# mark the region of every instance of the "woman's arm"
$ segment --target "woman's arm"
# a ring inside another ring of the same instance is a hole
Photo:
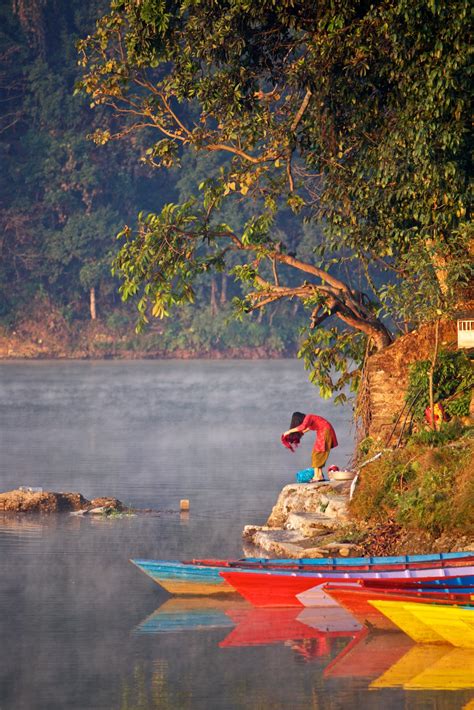
[[[298,427],[296,427],[294,428],[289,430],[283,433],[283,437],[284,435],[285,437],[291,434],[292,433],[298,433],[305,434],[308,430],[309,432],[309,428],[302,430]]]

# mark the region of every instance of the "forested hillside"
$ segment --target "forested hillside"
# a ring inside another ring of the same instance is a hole
[[[372,5],[348,2],[287,2],[232,0],[228,3],[77,0],[9,0],[0,9],[1,98],[0,317],[7,349],[12,337],[41,341],[55,331],[62,349],[95,356],[98,351],[78,345],[81,333],[107,344],[106,353],[201,354],[258,348],[261,355],[300,352],[322,396],[343,395],[347,385],[357,388],[363,362],[418,326],[447,317],[468,300],[465,289],[471,278],[472,235],[469,220],[469,114],[465,88],[469,72],[466,0],[436,3],[399,0]],[[136,319],[145,336],[133,335]]]
[[[111,333],[128,334],[125,347],[140,349],[140,343],[132,337],[137,314],[133,303],[123,304],[118,292],[119,282],[111,273],[112,260],[118,249],[116,235],[125,223],[134,223],[138,213],[161,209],[166,203],[188,199],[210,172],[208,161],[196,156],[185,155],[180,164],[166,173],[152,169],[139,156],[145,154],[146,136],[97,146],[87,136],[114,121],[105,110],[93,110],[87,97],[73,91],[79,75],[76,41],[94,29],[96,20],[109,4],[98,0],[72,0],[66,3],[52,0],[3,1],[0,11],[1,98],[2,110],[0,129],[2,170],[0,176],[0,322],[7,332],[14,332],[18,324],[31,318],[48,333],[48,323],[78,332],[95,319]],[[262,346],[272,353],[294,351],[303,321],[300,303],[282,304],[265,313],[251,315],[242,322],[228,322],[234,297],[242,295],[242,290],[228,274],[218,273],[208,278],[206,274],[198,279],[195,303],[176,313],[163,324],[156,325],[152,348],[171,351],[179,349],[194,351]],[[291,210],[280,212],[277,227],[294,253],[310,256],[320,230],[291,218]],[[225,209],[225,220],[237,230],[250,215],[252,208],[237,201]],[[215,156],[214,167],[223,159]]]

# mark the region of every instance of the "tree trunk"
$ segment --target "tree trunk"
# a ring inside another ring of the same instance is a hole
[[[434,350],[431,363],[430,369],[428,374],[429,388],[429,403],[431,415],[431,425],[434,431],[436,431],[438,427],[437,426],[434,408],[434,393],[433,380],[436,364],[438,352],[439,340],[439,318],[435,324],[435,339]]]
[[[211,276],[211,291],[210,300],[211,314],[216,315],[218,311],[217,296],[217,286],[215,276]]]
[[[222,274],[221,291],[220,298],[220,302],[223,306],[227,301],[227,278],[226,274]]]
[[[93,287],[91,288],[90,289],[90,313],[92,321],[96,320],[97,316],[96,307],[96,295],[95,288]]]

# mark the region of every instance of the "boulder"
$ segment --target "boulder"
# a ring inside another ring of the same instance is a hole
[[[115,497],[102,497],[90,501],[77,492],[60,492],[36,491],[27,487],[20,488],[11,491],[0,493],[0,511],[32,513],[85,512],[95,509],[124,511],[124,505]]]
[[[16,489],[8,492],[0,493],[0,511],[25,512],[70,512],[86,508],[90,502],[79,493],[33,492],[25,490]]]
[[[115,510],[120,512],[124,510],[124,506],[121,501],[114,497],[99,497],[91,500],[90,505],[94,508],[106,508]]]
[[[298,513],[290,513],[285,524],[287,530],[297,531],[302,538],[310,538],[323,532],[328,529],[333,531],[337,526],[336,518],[331,518],[321,513]]]
[[[333,517],[339,517],[334,513],[338,507],[342,510],[342,499],[347,500],[351,482],[317,482],[319,483],[291,484],[283,488],[273,509],[267,521],[268,527],[284,528],[291,513],[326,513],[334,496],[335,506],[330,509],[334,511]]]

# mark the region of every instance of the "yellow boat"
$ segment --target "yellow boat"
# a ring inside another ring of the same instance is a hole
[[[418,619],[415,615],[405,608],[406,603],[398,601],[376,600],[368,602],[373,606],[415,641],[419,643],[444,644],[446,643],[445,639],[426,624]],[[410,605],[418,605],[418,603]]]
[[[465,648],[474,648],[474,607],[465,607],[393,601],[369,601],[373,606],[385,615],[408,635],[417,642],[434,644],[449,643],[455,646]]]
[[[474,651],[470,649],[454,648],[447,645],[417,645],[410,649],[404,656],[370,684],[370,689],[401,687],[407,690],[457,690],[474,688]]]

